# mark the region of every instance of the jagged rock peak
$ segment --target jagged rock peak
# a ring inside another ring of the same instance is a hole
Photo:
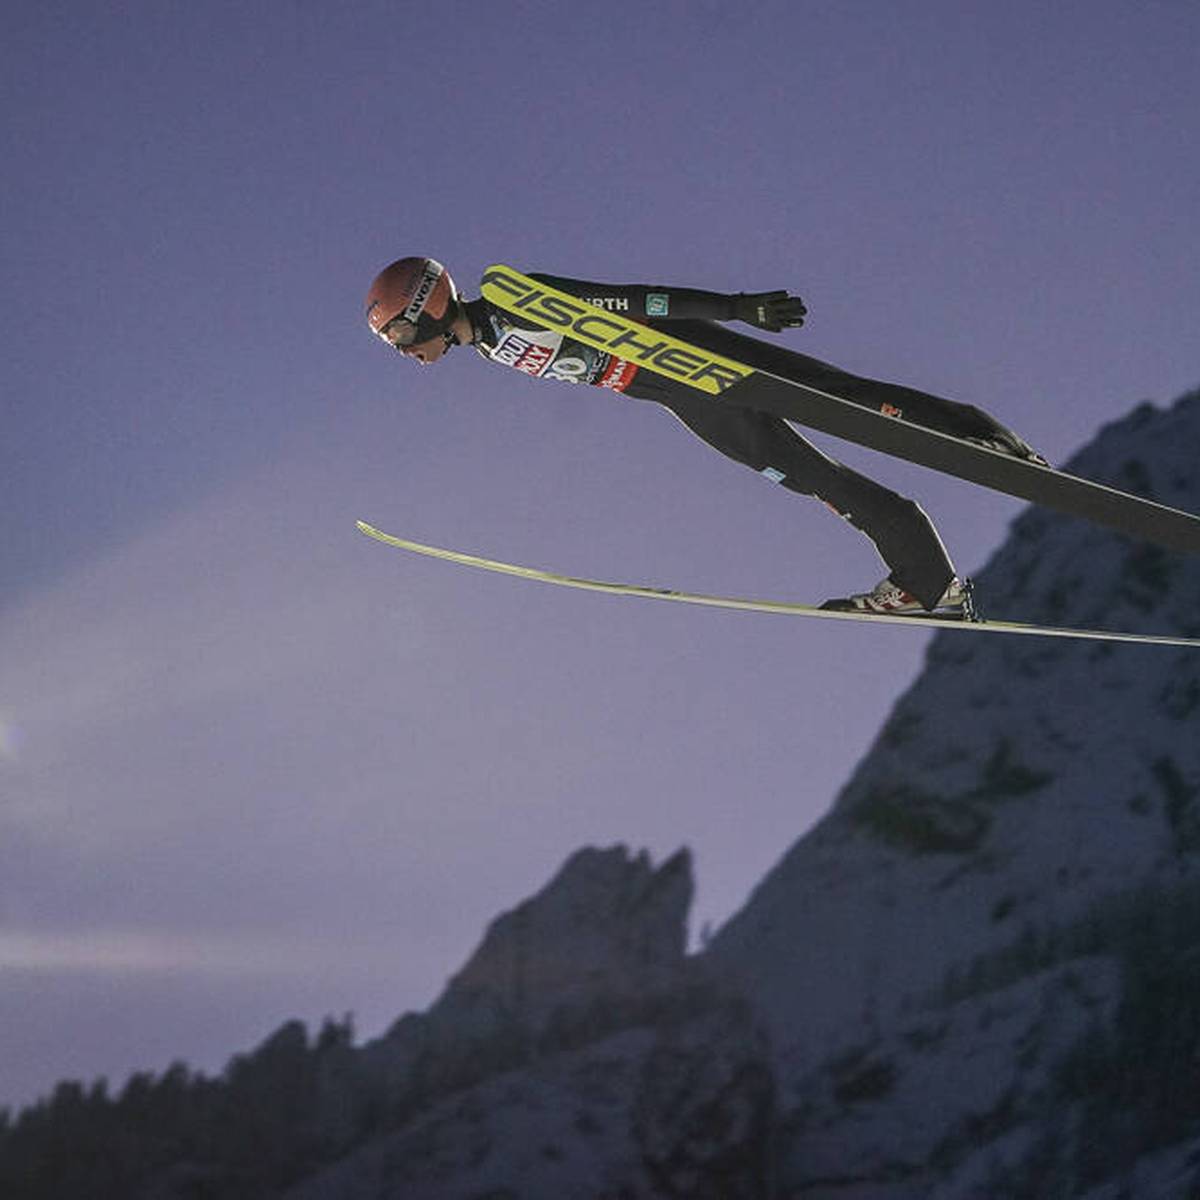
[[[633,855],[620,844],[606,849],[584,848],[573,854],[543,890],[493,921],[478,949],[448,986],[439,1006],[483,999],[529,1019],[546,1003],[577,1002],[591,995],[617,995],[669,986],[684,962],[686,950],[686,919],[693,892],[692,857],[685,847],[655,868],[645,850]]]

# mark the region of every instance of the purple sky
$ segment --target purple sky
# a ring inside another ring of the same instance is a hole
[[[925,634],[628,602],[485,576],[390,551],[356,534],[356,517],[420,540],[569,572],[716,592],[814,600],[872,584],[882,572],[868,544],[826,513],[718,457],[652,405],[521,378],[461,351],[424,373],[370,339],[360,303],[374,271],[403,253],[441,256],[468,292],[491,261],[591,278],[800,292],[812,316],[786,343],[860,372],[924,387],[990,408],[1055,460],[1143,398],[1165,403],[1199,382],[1200,8],[1194,2],[1081,3],[395,4],[352,5],[25,4],[8,13],[0,53],[3,315],[0,565],[0,1104],[28,1101],[57,1078],[164,1068],[173,1056],[212,1070],[287,1019],[353,1011],[364,1036],[431,1001],[495,915],[537,888],[578,845],[624,842],[662,856],[686,842],[698,855],[697,925],[725,920],[790,843],[823,812],[922,661]],[[964,571],[979,567],[1002,538],[1017,503],[853,448],[836,452],[924,502]]]

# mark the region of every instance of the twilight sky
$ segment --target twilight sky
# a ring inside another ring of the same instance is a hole
[[[373,273],[402,253],[440,256],[468,293],[490,261],[596,279],[799,292],[812,315],[785,343],[840,365],[984,405],[1057,460],[1144,398],[1165,404],[1199,382],[1200,5],[1159,0],[686,3],[115,3],[10,5],[0,50],[0,501],[0,1105],[27,1102],[63,1076],[123,1078],[179,1058],[211,1071],[289,1018],[353,1012],[364,1037],[433,999],[496,914],[538,888],[577,846],[624,841],[660,857],[687,843],[698,857],[697,926],[726,920],[784,849],[824,811],[922,661],[926,634],[588,597],[389,552],[355,532],[356,517],[419,540],[579,574],[734,594],[815,600],[870,585],[883,573],[867,542],[826,512],[721,459],[653,405],[526,379],[462,351],[424,372],[370,338],[361,303]],[[1020,505],[828,439],[821,444],[923,502],[965,572],[985,562]]]

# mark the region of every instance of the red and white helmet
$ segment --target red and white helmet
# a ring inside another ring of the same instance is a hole
[[[450,274],[440,262],[426,257],[405,257],[389,265],[373,281],[366,300],[366,317],[371,330],[398,350],[440,336],[450,340],[450,328],[458,313],[458,294]]]

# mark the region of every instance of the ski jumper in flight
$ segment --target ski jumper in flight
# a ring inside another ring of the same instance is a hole
[[[960,616],[969,599],[938,533],[919,505],[822,453],[782,418],[751,409],[722,405],[685,385],[509,313],[484,299],[463,300],[444,266],[429,258],[406,257],[391,264],[376,277],[367,296],[367,321],[374,334],[422,366],[436,363],[455,345],[470,345],[489,360],[540,378],[596,386],[662,405],[709,445],[793,492],[818,499],[872,540],[889,574],[870,591],[826,601],[822,608],[906,614],[932,610]],[[896,418],[1034,462],[1045,462],[1021,439],[978,408],[891,383],[858,377],[822,361],[723,328],[718,322],[738,321],[771,332],[802,325],[807,310],[801,300],[782,291],[730,295],[679,287],[609,284],[534,273],[532,278],[598,306],[667,330],[684,341]]]

